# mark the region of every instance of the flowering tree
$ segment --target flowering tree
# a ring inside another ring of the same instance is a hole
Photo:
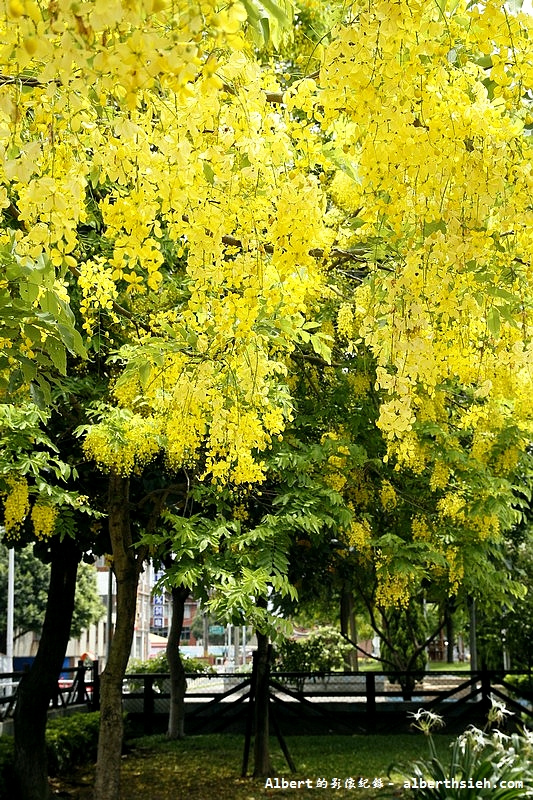
[[[320,70],[291,79],[258,60],[242,31],[279,30],[272,38],[282,47],[281,27],[291,19],[289,2],[143,1],[2,0],[0,68],[0,204],[4,210],[0,239],[5,276],[3,321],[17,336],[16,354],[0,364],[7,382],[15,371],[43,405],[48,384],[37,377],[39,363],[65,369],[64,351],[89,352],[97,366],[114,350],[106,393],[82,433],[85,452],[109,476],[108,525],[119,594],[116,642],[102,685],[102,731],[96,793],[98,800],[117,798],[120,751],[120,685],[131,640],[137,577],[150,548],[134,549],[130,515],[131,487],[149,469],[244,487],[265,479],[264,455],[295,413],[289,372],[302,355],[329,361],[332,330],[316,312],[331,295],[343,297],[335,324],[346,352],[364,351],[373,358],[379,395],[377,424],[387,442],[385,457],[392,470],[431,474],[440,518],[446,525],[448,567],[460,576],[460,542],[495,541],[516,518],[513,489],[531,432],[530,145],[531,21],[495,3],[354,2],[307,62]],[[174,491],[160,482],[151,491],[142,516],[150,534]],[[410,522],[432,552],[444,543],[439,527],[419,513]],[[392,563],[381,549],[382,586],[398,586]],[[354,507],[354,531],[371,538],[362,510]],[[404,578],[392,601],[407,597]]]

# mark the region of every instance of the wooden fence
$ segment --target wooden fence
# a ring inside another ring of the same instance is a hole
[[[533,684],[531,674],[520,672],[506,673],[491,671],[468,672],[451,670],[444,672],[426,672],[415,685],[408,700],[400,684],[403,675],[397,675],[394,683],[386,673],[366,672],[336,673],[271,673],[269,691],[272,724],[289,732],[321,732],[325,730],[342,733],[401,729],[408,723],[409,713],[422,708],[440,713],[448,724],[472,722],[485,715],[494,697],[501,701],[520,719],[533,720],[532,692],[515,688],[509,680],[510,675],[528,675],[530,688]],[[187,675],[186,711],[187,729],[195,733],[242,729],[246,726],[254,694],[251,674],[213,674]],[[130,718],[147,734],[161,728],[169,709],[169,674],[130,674],[124,679],[123,705]],[[99,670],[97,661],[89,668],[80,661],[77,667],[63,671],[51,708],[82,706],[94,710],[99,708]],[[23,673],[0,673],[0,720],[11,717],[16,703],[16,690]]]
[[[90,667],[86,666],[81,660],[76,667],[62,669],[61,675],[57,685],[57,690],[49,705],[53,709],[65,708],[69,706],[78,706],[99,707],[99,675],[97,662]],[[9,673],[0,673],[0,722],[13,716],[17,695],[18,686],[25,672],[11,672]]]
[[[281,725],[286,732],[324,732],[352,733],[360,731],[398,730],[408,725],[410,713],[422,708],[434,711],[442,716],[450,729],[455,723],[459,726],[482,719],[490,707],[493,698],[501,701],[520,719],[524,717],[533,722],[531,695],[514,687],[507,678],[512,674],[529,674],[484,671],[468,672],[452,670],[446,673],[426,672],[413,690],[410,699],[406,700],[398,683],[393,683],[387,674],[370,672],[318,674],[274,673],[270,676],[270,704],[273,726]],[[209,675],[189,675],[186,697],[186,721],[188,732],[215,732],[226,730],[240,731],[246,723],[249,701],[253,697],[252,674],[213,674]],[[151,733],[164,723],[169,703],[169,675],[161,674],[130,675],[125,683],[124,706],[129,715],[140,723],[144,732]]]

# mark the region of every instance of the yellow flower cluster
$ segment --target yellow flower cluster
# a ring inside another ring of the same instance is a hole
[[[116,299],[118,293],[112,277],[111,271],[102,257],[98,257],[94,260],[87,262],[81,266],[78,282],[82,292],[82,300],[80,304],[80,309],[85,318],[84,327],[89,333],[93,329],[93,317],[100,311],[105,311],[116,320],[116,316],[113,312],[113,300]]]
[[[340,208],[350,213],[358,211],[360,207],[357,201],[360,200],[360,192],[356,181],[342,170],[338,170],[335,174],[329,186],[329,192],[332,198]]]
[[[401,440],[389,440],[388,454],[385,458],[386,463],[390,460],[390,456],[394,458],[394,468],[397,472],[403,469],[408,469],[417,474],[421,474],[426,467],[428,459],[428,455],[426,447],[422,444],[414,432],[408,431]]]
[[[346,476],[339,472],[334,472],[330,471],[325,474],[324,478],[325,484],[335,491],[340,493],[344,488],[346,484],[347,480]]]
[[[530,209],[532,141],[523,131],[531,116],[527,96],[533,84],[533,20],[530,15],[511,13],[504,4],[490,0],[479,6],[461,1],[442,9],[432,4],[385,0],[370,4],[358,0],[351,5],[351,20],[339,27],[326,50],[318,82],[317,103],[323,113],[322,127],[341,151],[347,167],[332,181],[331,194],[338,205],[362,210],[364,225],[355,233],[376,265],[370,283],[355,290],[354,301],[366,309],[359,331],[380,365],[377,383],[385,395],[378,423],[394,451],[394,440],[408,438],[416,420],[429,418],[416,396],[434,396],[448,382],[472,387],[479,397],[493,398],[503,411],[501,427],[518,412],[530,434],[533,426],[531,373],[525,362],[532,357],[533,308],[524,299],[531,295],[530,249],[532,217]],[[340,320],[348,327],[348,315],[343,309]],[[382,241],[389,258],[384,262]],[[462,412],[456,408],[457,425]]]
[[[246,522],[249,518],[249,513],[246,505],[241,503],[234,506],[232,512],[233,519]]]
[[[32,75],[24,91],[15,78],[0,85],[0,204],[17,197],[20,224],[13,235],[0,232],[0,245],[12,245],[16,259],[48,256],[62,277],[67,268],[77,277],[85,331],[92,333],[101,314],[121,325],[133,345],[124,357],[127,367],[114,392],[120,409],[133,413],[127,427],[110,420],[92,428],[85,445],[87,454],[110,469],[129,474],[163,450],[169,465],[176,469],[204,454],[207,474],[245,484],[263,477],[261,453],[283,429],[292,412],[284,363],[299,341],[320,349],[325,333],[310,333],[305,324],[320,295],[323,279],[313,251],[332,238],[322,223],[326,201],[320,181],[309,170],[321,148],[313,143],[310,128],[266,100],[264,72],[243,50],[241,32],[247,14],[243,3],[202,0],[104,2],[89,0],[78,8],[63,0],[42,6],[37,0],[0,0],[1,72],[7,76]],[[189,294],[164,303],[163,278],[179,274]],[[312,81],[299,87],[299,98],[310,102],[317,85]],[[134,310],[127,322],[117,309],[124,306]],[[94,255],[94,230],[98,232],[99,251]],[[269,91],[280,90],[270,73]],[[152,360],[145,354],[151,347],[157,354]]]
[[[29,509],[29,490],[27,480],[18,478],[11,478],[7,481],[9,488],[4,503],[4,523],[7,539],[14,539],[18,537],[20,528],[28,513]]]
[[[411,520],[411,530],[414,541],[424,541],[429,542],[433,540],[434,536],[425,516],[420,514],[415,514]]]
[[[484,514],[486,515],[474,516],[469,519],[469,527],[478,534],[480,540],[492,539],[493,540],[498,539],[501,528],[499,518],[494,514]]]
[[[37,539],[46,539],[53,535],[55,529],[55,525],[57,517],[57,508],[43,503],[38,502],[33,505],[31,513],[31,518],[35,535]]]
[[[396,490],[389,481],[383,481],[379,494],[381,505],[387,511],[392,511],[397,505],[398,500]]]
[[[449,492],[437,501],[437,508],[440,514],[444,518],[449,518],[458,521],[464,521],[465,517],[465,501],[460,492],[453,493]]]
[[[511,445],[504,449],[498,456],[494,465],[495,474],[502,476],[507,476],[513,473],[520,459],[521,454],[523,450],[515,445]]]
[[[375,602],[378,607],[387,608],[398,607],[405,608],[408,606],[411,594],[410,589],[413,584],[412,577],[409,573],[394,571],[391,557],[383,555],[379,555],[376,560],[376,566],[377,584],[375,596]]]
[[[149,419],[145,419],[137,414],[132,414],[125,418],[112,418],[98,425],[92,426],[85,438],[83,444],[84,450],[88,457],[93,459],[104,468],[125,475],[130,474],[152,460],[157,455],[161,448],[159,432],[153,421]]]
[[[434,464],[430,480],[430,488],[434,491],[445,488],[448,484],[450,476],[450,468],[441,460],[436,460]]]
[[[343,303],[339,308],[337,315],[337,335],[342,340],[352,340],[354,335],[354,317],[352,304],[347,303]]]
[[[365,396],[368,392],[371,386],[370,376],[362,372],[358,372],[348,375],[348,381],[351,392],[355,398]]]
[[[464,565],[460,550],[456,547],[448,547],[445,554],[448,564],[448,574],[451,593],[456,594],[464,578]]]
[[[355,506],[364,509],[371,505],[375,501],[374,488],[363,470],[357,469],[352,471],[350,478],[350,483],[347,492],[348,499]]]
[[[366,559],[370,558],[371,554],[371,550],[372,532],[368,521],[364,519],[360,520],[354,519],[345,533],[346,540],[350,546],[355,548],[360,556]]]

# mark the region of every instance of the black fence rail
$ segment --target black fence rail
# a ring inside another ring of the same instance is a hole
[[[274,724],[282,724],[285,731],[321,732],[325,729],[340,733],[387,730],[407,722],[409,713],[422,708],[439,713],[448,724],[474,721],[486,714],[494,698],[503,703],[519,718],[533,722],[533,678],[531,673],[486,671],[470,672],[449,670],[445,672],[427,671],[412,685],[412,676],[400,672],[392,679],[387,673],[369,672],[331,673],[271,673],[269,684],[269,694]],[[187,727],[190,732],[215,732],[225,730],[242,730],[246,724],[249,702],[253,696],[252,677],[250,673],[187,674],[186,711]],[[170,677],[168,673],[128,674],[123,682],[123,704],[125,710],[146,734],[160,729],[168,713],[170,696]],[[90,668],[79,662],[77,667],[63,670],[50,708],[81,706],[94,710],[99,708],[99,664],[95,661]],[[16,702],[17,689],[23,672],[0,674],[0,721],[12,716]],[[512,676],[526,676],[525,688],[515,687]]]
[[[408,723],[409,713],[423,708],[441,714],[449,726],[484,718],[494,698],[502,702],[520,719],[524,718],[533,721],[533,709],[530,693],[511,684],[507,678],[511,675],[527,675],[531,685],[531,676],[525,672],[505,673],[490,671],[469,672],[452,670],[444,672],[426,672],[410,691],[406,690],[411,676],[406,673],[397,674],[394,681],[385,673],[367,672],[345,673],[271,673],[269,692],[274,719],[281,721],[285,730],[305,730],[309,732],[328,730],[343,733],[387,729],[392,723],[396,728],[401,721]],[[226,729],[241,730],[246,718],[246,708],[252,691],[250,674],[233,674],[187,675],[186,716],[188,729],[192,732],[216,732]],[[124,707],[128,714],[139,721],[144,732],[150,733],[159,728],[169,707],[169,674],[130,674],[125,680]]]
[[[81,660],[76,667],[64,668],[58,681],[56,691],[50,702],[50,708],[55,709],[64,708],[71,706],[87,705],[91,709],[99,706],[99,680],[98,663],[96,662],[91,666],[86,666]],[[17,698],[18,687],[25,673],[20,672],[0,673],[0,722],[13,716]]]

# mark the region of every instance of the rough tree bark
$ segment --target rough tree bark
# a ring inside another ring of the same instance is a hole
[[[269,742],[269,688],[271,649],[267,635],[257,632],[256,669],[255,703],[254,708],[254,768],[253,777],[267,777],[273,774],[270,757]]]
[[[51,571],[46,611],[38,651],[31,669],[23,677],[19,685],[14,720],[15,744],[15,776],[18,800],[47,800],[50,796],[48,780],[45,735],[48,709],[52,698],[57,694],[59,678],[69,638],[74,602],[77,570],[81,554],[73,541],[68,537],[61,541],[57,537],[51,543]]]
[[[185,670],[180,656],[179,647],[184,615],[185,602],[190,593],[188,587],[181,586],[172,588],[172,615],[166,651],[170,674],[170,708],[167,735],[169,739],[182,739],[185,734],[185,699],[186,685]]]
[[[101,718],[100,725],[94,796],[95,800],[119,800],[121,759],[123,732],[122,699],[122,683],[130,653],[134,631],[138,581],[145,554],[133,548],[129,509],[129,479],[111,474],[109,482],[108,521],[117,594],[117,610],[115,627],[107,664],[101,678],[100,709]]]

